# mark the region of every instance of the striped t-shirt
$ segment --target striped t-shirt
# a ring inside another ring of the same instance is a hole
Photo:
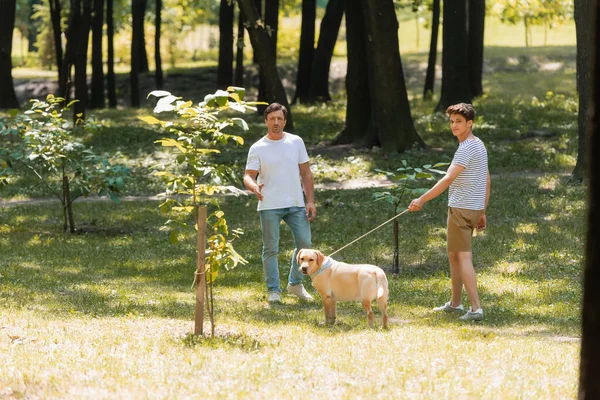
[[[452,164],[456,164],[466,167],[455,179],[449,188],[448,206],[451,207],[473,210],[483,210],[485,206],[486,191],[488,168],[488,160],[486,148],[480,139],[476,138],[466,140],[460,143],[453,159]]]

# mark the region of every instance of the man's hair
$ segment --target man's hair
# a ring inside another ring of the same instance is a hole
[[[288,120],[287,119],[287,112],[288,112],[286,107],[278,103],[272,103],[265,109],[264,114],[264,118],[266,121],[268,114],[269,114],[273,112],[280,111],[282,111],[284,115],[284,119]]]
[[[470,121],[474,120],[475,114],[475,110],[472,104],[464,103],[460,103],[453,105],[449,106],[446,111],[446,115],[449,117],[454,114],[458,114],[464,117],[466,121]]]

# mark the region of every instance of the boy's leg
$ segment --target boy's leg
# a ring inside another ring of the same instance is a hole
[[[262,232],[263,245],[262,254],[262,258],[264,277],[268,292],[272,291],[281,292],[279,278],[278,262],[277,258],[278,252],[280,224],[282,219],[283,213],[281,209],[275,209],[273,210],[264,210],[259,212]]]
[[[311,244],[311,237],[310,224],[306,216],[306,211],[304,207],[291,207],[289,213],[283,218],[290,228],[294,238],[296,248],[292,256],[290,271],[288,279],[288,283],[293,286],[300,284],[302,280],[303,275],[299,268],[296,257],[299,250],[303,248],[310,248]]]
[[[462,272],[461,265],[459,261],[458,253],[453,251],[449,251],[448,256],[450,265],[452,294],[451,299],[451,304],[454,308],[462,304],[462,285],[463,287]]]
[[[460,266],[460,270],[462,281],[465,287],[465,289],[469,298],[472,310],[475,311],[481,308],[477,287],[476,273],[475,272],[472,261],[472,252],[457,252],[457,255]]]

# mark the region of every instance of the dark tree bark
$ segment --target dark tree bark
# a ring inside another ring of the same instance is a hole
[[[467,23],[466,1],[446,1],[443,5],[443,42],[442,65],[442,84],[440,101],[436,110],[444,110],[451,105],[463,102],[466,103],[472,103],[472,98],[469,83],[468,49],[467,34]]]
[[[155,0],[155,66],[155,84],[157,89],[162,89],[164,82],[162,66],[161,51],[161,37],[162,15],[162,0]]]
[[[302,17],[298,67],[297,72],[296,87],[296,91],[293,103],[302,102],[307,102],[309,97],[311,71],[314,59],[315,45],[316,0],[302,0]]]
[[[440,12],[440,0],[433,0],[432,9],[432,18],[431,35],[427,70],[426,75],[423,94],[424,99],[433,99],[435,77],[436,62],[437,56],[437,48],[439,32]]]
[[[234,6],[231,0],[221,0],[220,4],[219,19],[219,53],[218,60],[217,83],[217,88],[226,88],[232,84],[233,76],[233,32],[234,10]]]
[[[139,78],[140,66],[142,55],[140,51],[140,43],[142,40],[142,34],[141,29],[143,29],[143,24],[139,21],[143,20],[144,12],[145,0],[132,0],[132,21],[133,19],[132,30],[131,57],[130,88],[130,99],[132,107],[137,108],[140,106],[139,88]]]
[[[12,42],[15,23],[16,5],[16,0],[2,0],[0,3],[0,108],[6,109],[13,108],[18,108],[19,105],[15,93],[12,75]]]
[[[139,24],[140,40],[138,41],[139,57],[139,62],[138,66],[139,68],[139,72],[149,72],[149,66],[147,53],[146,49],[145,34],[145,16],[147,8],[147,0],[141,0],[138,5],[140,10],[140,14],[137,23]]]
[[[275,57],[272,51],[271,44],[269,36],[264,27],[259,22],[258,13],[253,0],[238,0],[239,7],[242,11],[244,20],[247,21],[247,29],[254,51],[259,63],[261,78],[265,83],[267,99],[269,103],[277,102],[283,105],[289,110],[287,119],[286,130],[290,132],[294,131],[292,114],[284,87],[282,83],[277,69]]]
[[[590,125],[590,117],[593,111],[590,104],[592,89],[592,76],[590,68],[590,63],[593,51],[593,30],[592,11],[593,0],[576,0],[574,3],[574,12],[576,27],[577,57],[576,59],[577,79],[577,86],[579,98],[578,127],[578,153],[576,165],[572,173],[573,179],[581,181],[588,175],[586,153],[588,132]]]
[[[92,72],[91,91],[90,108],[105,108],[105,91],[104,82],[103,59],[103,48],[102,44],[103,38],[104,12],[104,0],[93,0],[92,33]]]
[[[35,6],[41,4],[41,0],[29,0],[29,20],[30,22],[27,33],[28,43],[28,52],[33,53],[31,52],[36,52],[39,50],[35,44],[37,37],[38,29],[40,24],[39,19],[32,17],[35,12]]]
[[[274,55],[275,63],[277,63],[277,39],[278,33],[279,11],[279,0],[265,0],[264,19],[270,41],[272,54]],[[259,79],[258,94],[257,101],[267,102],[265,82],[261,79]],[[257,108],[258,113],[262,115],[267,105],[258,105]]]
[[[66,43],[65,54],[63,60],[63,79],[59,83],[59,96],[65,99],[65,104],[70,103],[71,85],[71,80],[72,68],[75,63],[78,39],[77,38],[80,31],[81,19],[81,0],[70,0],[70,9],[68,25],[66,31]]]
[[[50,16],[52,24],[52,28],[56,60],[55,60],[57,68],[58,74],[58,80],[59,84],[66,81],[65,72],[63,62],[63,51],[61,33],[62,35],[62,30],[60,25],[61,17],[61,4],[60,0],[49,0]],[[63,96],[60,92],[58,96]]]
[[[332,142],[332,144],[348,144],[352,143],[360,145],[368,128],[371,111],[371,104],[368,73],[365,24],[361,8],[356,6],[356,0],[344,0],[346,20],[347,62],[346,86],[347,102],[345,124],[343,129]]]
[[[485,0],[469,0],[468,7],[468,51],[469,81],[472,98],[481,96],[483,93],[482,82],[482,78],[484,51],[484,34],[485,12],[486,9]]]
[[[258,19],[262,19],[263,17],[263,1],[265,0],[254,0],[255,5],[258,17]],[[258,58],[256,53],[254,51],[253,53],[253,63],[258,65]]]
[[[324,102],[331,100],[329,89],[329,75],[331,62],[344,11],[344,0],[330,0],[327,4],[326,11],[320,26],[320,32],[317,47],[315,51],[311,75],[309,92],[308,97],[309,102],[321,101]]]
[[[236,44],[236,58],[234,78],[234,85],[240,87],[244,87],[244,36],[245,38],[244,22],[241,10],[238,13],[238,28]]]
[[[416,132],[412,119],[399,50],[398,37],[398,23],[394,8],[393,0],[380,0],[376,1],[363,0],[362,4],[364,12],[366,34],[366,44],[369,63],[369,72],[370,92],[372,108],[369,132],[367,138],[367,145],[378,145],[387,152],[402,152],[412,147],[414,143],[424,144]]]
[[[587,134],[590,145],[588,149],[589,169],[589,183],[586,250],[585,264],[583,275],[582,332],[579,389],[579,399],[591,400],[600,398],[600,344],[598,339],[600,335],[600,173],[600,157],[595,157],[600,151],[600,1],[576,1],[576,6],[580,8],[579,12],[588,17],[593,16],[589,37],[593,39],[592,62],[586,65],[590,69],[592,86],[590,102],[591,115],[590,124]]]
[[[82,0],[82,6],[81,13],[79,17],[80,21],[76,35],[75,66],[75,96],[78,101],[73,106],[74,111],[73,116],[74,121],[77,121],[78,119],[85,120],[85,112],[88,105],[87,65],[88,55],[89,36],[91,24],[91,0]]]
[[[107,91],[109,107],[114,109],[117,105],[114,65],[114,23],[113,0],[106,0],[107,41]]]

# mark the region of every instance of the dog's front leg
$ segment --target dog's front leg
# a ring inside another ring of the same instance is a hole
[[[336,315],[336,302],[331,295],[323,298],[323,301],[325,313],[325,321],[327,325],[332,325],[335,323]]]

